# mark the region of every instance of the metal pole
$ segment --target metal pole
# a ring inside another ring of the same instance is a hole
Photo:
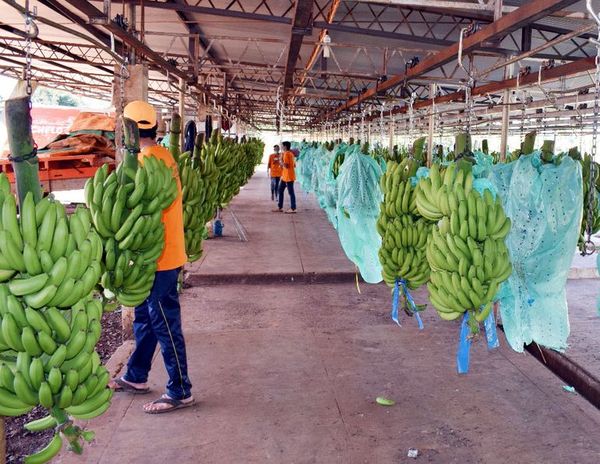
[[[505,161],[506,157],[508,132],[510,113],[510,89],[505,89],[503,93],[503,99],[501,130],[500,157],[500,161]],[[505,79],[508,79],[512,77],[514,65],[512,64],[505,68]]]
[[[494,21],[496,21],[502,17],[503,11],[503,0],[495,0],[494,5]]]
[[[184,78],[179,78],[179,85],[180,89],[179,96],[179,113],[181,117],[181,127],[180,142],[180,146],[183,147],[184,143],[185,111],[185,96],[186,84]]]
[[[136,30],[136,6],[133,2],[127,5],[127,14],[129,21],[130,33],[135,36]],[[131,65],[136,65],[136,50],[132,47],[130,51],[129,61]]]
[[[427,154],[427,167],[431,167],[433,160],[433,141],[434,137],[435,115],[435,104],[436,84],[430,84],[429,93],[430,98],[435,102],[432,105],[431,110],[429,116],[429,125],[428,138],[427,145],[428,143]]]

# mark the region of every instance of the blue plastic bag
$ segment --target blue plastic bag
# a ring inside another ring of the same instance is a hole
[[[564,350],[567,346],[569,327],[566,288],[568,273],[575,251],[580,228],[582,212],[582,180],[580,163],[567,157],[558,165],[540,163],[539,153],[520,157],[516,162],[494,166],[489,178],[499,192],[507,216],[512,220],[511,230],[506,240],[513,266],[513,273],[502,286],[498,295],[504,329],[509,343],[515,351],[522,352],[524,345],[533,342],[557,350]]]

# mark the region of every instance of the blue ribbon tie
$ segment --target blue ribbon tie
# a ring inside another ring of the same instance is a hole
[[[459,341],[458,348],[456,356],[457,370],[459,374],[464,374],[468,373],[469,365],[470,353],[470,349],[472,342],[470,335],[470,329],[468,324],[469,312],[466,312],[462,321],[461,325]]]
[[[410,292],[408,288],[406,280],[402,279],[396,279],[394,289],[393,295],[392,316],[392,320],[400,326],[398,314],[399,296],[400,290],[400,286],[402,287],[402,291],[408,303],[410,309],[418,323],[419,330],[423,330],[424,326],[418,310]]]
[[[495,349],[499,347],[499,341],[497,335],[495,317],[493,309],[488,316],[484,321],[484,327],[488,346],[488,350]]]
[[[391,315],[392,320],[399,326],[402,326],[399,322],[398,313],[399,288],[398,283],[398,279],[396,279],[394,288],[393,293],[392,312]]]

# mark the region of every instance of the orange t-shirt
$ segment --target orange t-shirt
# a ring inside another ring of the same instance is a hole
[[[180,267],[187,263],[187,255],[185,249],[185,243],[182,200],[182,193],[179,175],[176,163],[168,149],[161,146],[151,146],[142,149],[138,156],[139,161],[143,164],[143,158],[147,156],[153,156],[164,161],[167,166],[173,169],[173,173],[177,183],[178,191],[177,197],[167,209],[163,210],[162,217],[162,221],[165,231],[165,245],[162,253],[158,259],[157,264],[157,270],[160,271],[172,270]]]
[[[268,169],[270,169],[270,177],[281,177],[282,172],[281,159],[281,154],[274,153],[269,156],[268,165]]]
[[[284,182],[291,182],[296,180],[295,171],[295,157],[293,152],[289,151],[285,151],[283,154],[282,164],[284,165],[287,164],[288,166],[286,169],[285,165],[282,170],[281,180]]]

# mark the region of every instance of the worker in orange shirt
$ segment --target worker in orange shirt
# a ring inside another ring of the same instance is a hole
[[[281,179],[279,188],[278,203],[278,209],[273,211],[283,212],[283,202],[285,189],[287,188],[290,198],[291,208],[285,211],[286,213],[291,214],[296,213],[296,201],[294,189],[294,181],[296,180],[295,171],[295,158],[294,154],[291,150],[291,143],[286,141],[282,143],[284,151],[282,158],[282,168]]]
[[[156,400],[143,406],[144,412],[152,414],[164,413],[189,406],[195,402],[190,390],[192,386],[188,377],[185,341],[182,330],[181,315],[177,286],[179,273],[187,260],[185,249],[181,186],[176,163],[169,151],[165,148],[156,144],[157,121],[156,112],[153,106],[143,101],[133,101],[124,108],[124,116],[137,122],[140,134],[140,145],[139,162],[143,163],[145,157],[153,156],[164,161],[172,170],[178,186],[178,194],[175,201],[161,214],[165,232],[164,238],[165,244],[162,254],[158,259],[155,280],[150,294],[146,301],[136,308],[133,326],[135,341],[135,348],[129,359],[125,376],[111,380],[110,387],[116,390],[136,394],[149,392],[147,381],[153,357],[157,344],[159,344],[169,379],[166,386],[166,393]]]
[[[269,156],[267,168],[267,172],[270,176],[271,194],[271,200],[278,200],[278,193],[280,180],[282,169],[281,160],[280,149],[279,145],[274,145],[274,153]]]

